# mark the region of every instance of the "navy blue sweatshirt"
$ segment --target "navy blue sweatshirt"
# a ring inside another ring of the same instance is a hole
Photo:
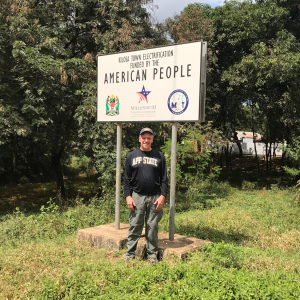
[[[132,191],[144,195],[161,195],[166,196],[168,191],[167,172],[165,158],[162,152],[154,150],[148,151],[144,151],[137,149],[128,153],[126,158],[124,178],[124,193],[125,197],[132,195]]]

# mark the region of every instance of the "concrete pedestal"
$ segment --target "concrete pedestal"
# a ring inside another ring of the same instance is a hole
[[[106,249],[110,251],[118,251],[126,248],[129,226],[128,224],[120,224],[120,230],[115,230],[115,223],[107,224],[95,227],[79,230],[78,235],[78,241],[85,241],[89,242],[92,247],[98,248],[102,248]],[[144,231],[143,234],[144,237]]]
[[[78,240],[83,241],[87,241],[93,247],[106,249],[110,251],[119,251],[126,248],[129,226],[128,224],[120,224],[120,230],[115,230],[115,223],[108,224],[90,228],[79,230],[78,235]],[[176,234],[174,236],[174,241],[169,241],[169,233],[158,233],[158,259],[163,260],[170,256],[174,255],[180,259],[184,259],[188,253],[195,251],[200,248],[205,244],[213,244],[209,241],[183,236]],[[141,259],[146,258],[146,248],[145,231],[143,230],[142,236],[138,243],[136,253],[136,258]]]

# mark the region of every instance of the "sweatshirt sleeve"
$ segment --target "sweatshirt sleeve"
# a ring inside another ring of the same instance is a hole
[[[132,177],[130,165],[130,154],[127,154],[125,163],[124,180],[124,194],[125,198],[132,195],[132,192],[130,187],[131,177]]]
[[[168,185],[167,172],[166,161],[164,156],[163,153],[160,152],[161,160],[161,172],[160,176],[161,190],[161,195],[165,196],[166,198],[168,191]]]

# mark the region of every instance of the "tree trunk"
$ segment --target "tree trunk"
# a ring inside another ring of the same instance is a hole
[[[237,132],[235,132],[234,135],[234,139],[238,147],[239,151],[239,158],[242,158],[243,153],[241,143],[239,139],[238,138]]]
[[[257,153],[256,140],[257,139],[253,138],[254,145],[255,155],[257,164],[257,168],[258,172],[260,172],[260,168],[259,161]],[[254,137],[254,131],[253,133],[253,137]]]
[[[276,151],[278,147],[278,143],[276,147],[275,148],[275,144],[274,142],[273,154],[273,158],[276,158]]]
[[[271,154],[272,150],[271,152],[272,148],[272,143],[270,140],[269,153],[269,157],[270,167],[270,171],[272,171],[272,156]]]
[[[226,169],[229,169],[229,144],[227,141],[226,148]]]
[[[239,151],[239,158],[242,158],[243,154],[242,146],[240,141],[238,140],[235,141],[238,147]]]
[[[224,149],[223,145],[221,149],[220,163],[220,167],[223,168],[223,147]]]
[[[281,150],[284,152],[282,152],[281,163],[281,169],[283,169],[285,156],[286,155],[286,151]]]
[[[267,172],[269,167],[268,154],[268,139],[265,144],[266,146],[266,152],[265,150],[266,156],[266,170]],[[268,138],[268,133],[267,135],[267,140]]]
[[[231,146],[230,149],[230,160],[229,161],[230,165],[229,166],[230,170],[232,170],[232,150],[233,146]]]
[[[12,158],[11,175],[11,183],[17,183],[18,181],[18,177],[17,160],[17,147],[18,139],[17,135],[14,135],[12,142]]]
[[[258,173],[260,172],[260,168],[259,161],[257,153],[256,143],[255,132],[254,123],[253,108],[253,102],[251,106],[252,116],[252,126],[253,140],[255,152],[255,154],[257,165],[257,169]]]
[[[52,156],[51,161],[53,169],[55,174],[57,187],[57,198],[60,199],[64,198],[65,196],[65,189],[64,184],[62,171],[61,166],[61,156],[59,155],[54,155],[56,156]]]

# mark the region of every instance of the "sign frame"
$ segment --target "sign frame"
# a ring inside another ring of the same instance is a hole
[[[175,44],[149,48],[113,53],[102,55],[97,55],[97,96],[96,94],[97,100],[97,123],[142,123],[147,122],[156,123],[158,122],[163,123],[186,122],[204,122],[204,117],[205,111],[205,89],[206,85],[204,81],[206,80],[206,59],[207,43],[201,40],[197,40],[199,41],[194,41],[190,42]],[[99,101],[98,100],[99,86],[98,65],[98,61],[99,57],[110,56],[136,52],[141,51],[162,49],[168,47],[173,46],[177,46],[189,44],[193,44],[194,43],[201,43],[200,50],[201,48],[201,53],[199,53],[200,57],[199,76],[200,80],[199,85],[199,104],[198,115],[197,119],[193,120],[146,120],[148,119],[142,120],[131,120],[127,121],[119,120],[98,120]],[[202,65],[205,64],[205,66]]]

